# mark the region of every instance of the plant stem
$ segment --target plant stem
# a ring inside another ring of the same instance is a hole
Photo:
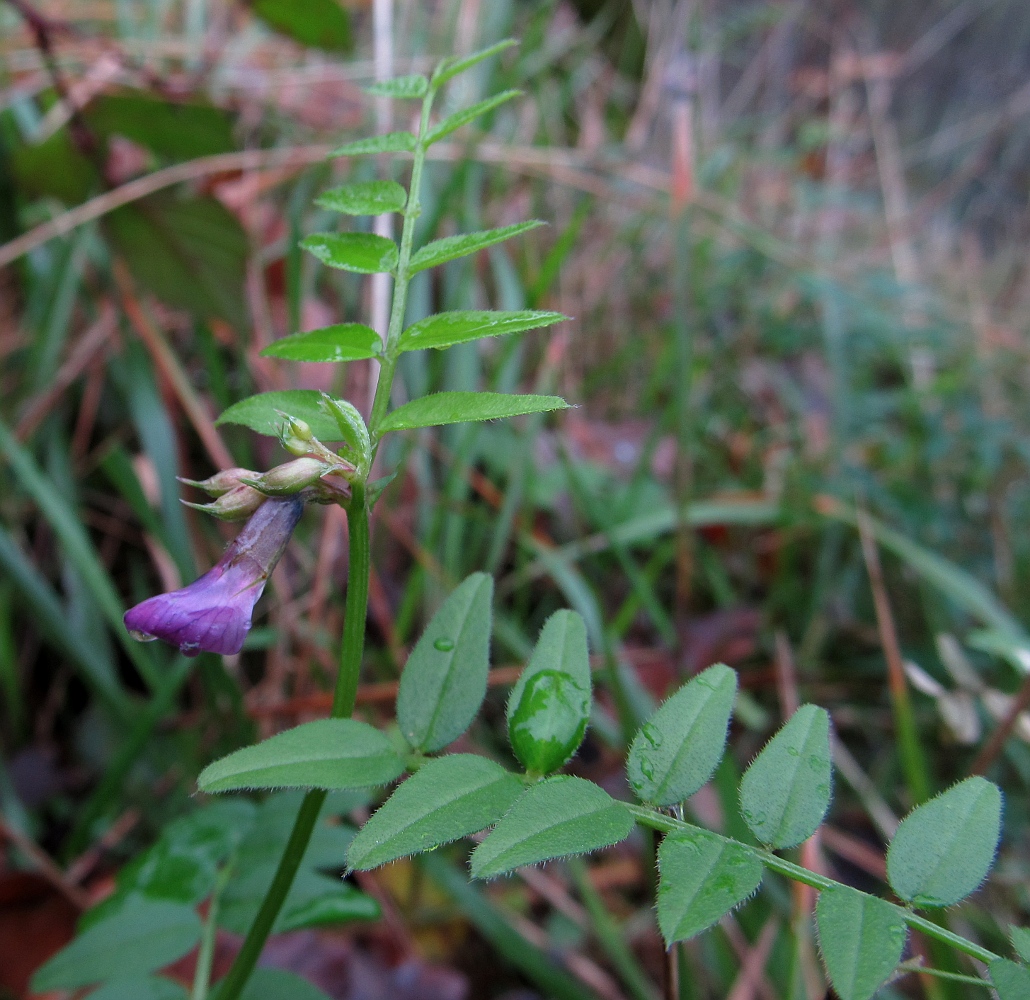
[[[231,857],[219,872],[213,890],[207,913],[203,936],[197,959],[191,1000],[207,1000],[214,955],[217,931],[217,919],[221,896],[233,873],[236,858]]]
[[[348,540],[348,578],[344,628],[341,645],[340,664],[331,712],[331,718],[350,718],[354,708],[364,647],[370,572],[370,535],[368,503],[365,482],[353,481],[351,499],[347,506]],[[297,873],[327,795],[324,790],[311,790],[305,795],[275,875],[241,949],[228,974],[220,985],[218,1000],[237,1000],[254,968]],[[396,272],[390,320],[368,428],[374,445],[378,443],[378,428],[388,408],[398,356],[397,346],[403,327],[410,274],[409,269],[414,237],[414,225],[421,211],[419,193],[426,151],[424,137],[428,132],[429,118],[435,90],[431,87],[424,99]]]
[[[988,964],[1000,956],[991,951],[920,916],[912,911],[900,906],[896,908],[910,927],[971,957]],[[765,867],[795,881],[808,885],[819,890],[844,887],[841,883],[788,861],[769,851],[742,843],[731,838],[724,838],[751,851]],[[704,829],[646,807],[626,805],[637,822],[644,826],[667,833],[700,830]]]

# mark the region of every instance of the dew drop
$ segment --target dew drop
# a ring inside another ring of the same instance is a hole
[[[800,753],[799,749],[795,746],[787,746],[787,754],[793,757],[799,757]]]
[[[639,763],[640,770],[644,777],[649,780],[653,779],[655,771],[654,766],[651,760],[645,756],[641,756]]]
[[[128,631],[131,637],[141,642],[149,642],[156,641],[157,636],[141,631],[129,629]]]
[[[434,640],[434,648],[442,652],[448,652],[453,650],[455,645],[451,639],[442,637]]]
[[[658,728],[650,723],[646,723],[642,729],[642,734],[645,739],[652,747],[657,748],[662,745],[662,735]]]

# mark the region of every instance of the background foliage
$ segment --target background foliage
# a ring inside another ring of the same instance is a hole
[[[396,72],[427,69],[436,56],[519,35],[520,50],[461,83],[455,107],[512,87],[526,94],[434,148],[418,240],[544,218],[552,225],[415,279],[409,321],[443,309],[553,309],[575,318],[552,331],[402,357],[402,394],[483,389],[561,394],[580,408],[565,415],[391,436],[401,473],[376,509],[369,655],[359,699],[371,722],[391,718],[399,665],[446,594],[473,569],[495,575],[493,662],[486,712],[456,747],[507,759],[505,696],[548,616],[571,606],[584,616],[603,707],[571,769],[627,798],[620,749],[665,693],[718,659],[741,671],[730,753],[690,809],[710,827],[749,840],[735,788],[750,760],[802,700],[830,710],[838,774],[829,820],[801,860],[861,889],[883,889],[885,842],[909,808],[975,772],[1007,790],[1001,858],[975,904],[948,912],[956,928],[1004,952],[1003,927],[1028,922],[1029,662],[1025,403],[1028,13],[1008,0],[910,5],[473,2],[396,5]],[[15,996],[85,906],[112,891],[167,823],[189,810],[196,775],[212,758],[325,711],[340,620],[341,512],[309,512],[274,579],[267,615],[236,660],[203,659],[187,683],[183,660],[125,637],[122,608],[211,566],[228,534],[180,506],[177,475],[200,480],[221,466],[264,468],[283,459],[274,443],[213,419],[252,392],[330,389],[368,409],[368,363],[285,365],[259,355],[282,336],[335,323],[369,321],[377,294],[366,278],[317,266],[297,241],[332,224],[329,207],[312,201],[339,182],[386,175],[373,160],[322,162],[330,148],[386,130],[358,85],[371,79],[372,11],[357,3],[303,21],[269,0],[248,6],[194,1],[0,6],[0,337],[4,489],[0,495],[0,786],[5,854],[0,983]],[[352,996],[372,995],[361,976],[401,995],[648,995],[671,973],[651,904],[652,845],[636,838],[583,864],[554,865],[484,886],[465,883],[466,845],[357,877],[353,917],[384,916],[339,931],[279,937],[276,964]],[[768,877],[760,898],[674,956],[684,996],[822,996],[810,897]],[[957,997],[970,989],[907,976],[887,990]],[[330,824],[319,859],[342,868],[341,824]],[[157,918],[188,937],[183,901]],[[332,814],[360,819],[369,802],[344,800]],[[255,906],[242,890],[223,905]]]

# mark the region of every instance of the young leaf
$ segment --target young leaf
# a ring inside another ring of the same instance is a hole
[[[428,80],[420,74],[414,74],[375,82],[363,88],[368,95],[379,97],[390,97],[398,99],[420,99],[425,95],[428,89]]]
[[[546,779],[530,787],[499,822],[492,833],[475,849],[470,860],[472,876],[476,878],[490,878],[521,867],[563,856],[588,852],[612,845],[626,838],[633,828],[633,817],[623,804],[613,799],[597,785],[584,779],[570,776],[558,776]]]
[[[322,406],[336,421],[343,439],[356,454],[359,466],[366,473],[372,459],[370,435],[361,413],[348,401],[332,397],[322,392]]]
[[[252,973],[240,996],[240,1000],[329,1000],[327,994],[296,974],[285,970],[272,968],[257,968]],[[213,1000],[218,1000],[217,990],[213,995]]]
[[[292,0],[251,0],[249,7],[260,18],[276,30],[303,44],[332,51],[349,51],[352,46],[352,39],[349,13],[335,0],[306,0],[302,4]]]
[[[388,238],[368,233],[316,233],[302,240],[299,244],[328,266],[360,274],[390,273],[395,269],[398,261],[398,250],[396,244]]]
[[[901,958],[907,936],[907,926],[900,910],[886,901],[844,886],[822,890],[817,904],[816,917],[822,955],[830,979],[841,1000],[869,1000],[895,969]]]
[[[1024,928],[1016,926],[1010,926],[1010,936],[1013,947],[1015,951],[1024,962],[1030,963],[1030,928]]]
[[[89,994],[89,1000],[188,1000],[188,994],[184,987],[177,982],[161,976],[147,976],[143,978],[116,979],[106,983],[95,991]]]
[[[829,806],[831,791],[831,769],[829,739],[829,717],[825,710],[811,705],[803,705],[773,737],[745,773],[740,786],[742,815],[756,838],[776,849],[795,846],[810,836],[819,825]]]
[[[529,221],[500,228],[438,239],[422,247],[411,258],[409,268],[411,274],[463,257],[544,225],[541,221]]]
[[[402,211],[407,201],[407,193],[401,185],[391,180],[372,180],[347,184],[325,192],[315,199],[315,203],[325,209],[353,216],[375,215]]]
[[[521,95],[521,91],[515,90],[509,90],[494,95],[471,106],[454,113],[443,120],[430,130],[425,140],[427,146],[431,145],[484,114],[513,98]]]
[[[50,959],[34,974],[31,984],[34,993],[76,989],[109,979],[138,977],[171,963],[189,952],[201,937],[201,921],[192,906],[149,900],[132,896],[109,918],[93,925]]]
[[[342,435],[335,418],[322,407],[322,394],[315,390],[281,390],[254,395],[235,403],[222,413],[216,421],[216,426],[228,423],[245,426],[263,435],[277,437],[283,423],[282,412],[305,421],[310,427],[315,437],[324,442],[341,441]]]
[[[725,665],[717,664],[699,674],[663,703],[637,734],[631,745],[627,760],[627,774],[631,787],[642,800],[659,805],[671,805],[682,801],[698,790],[708,781],[723,755],[737,687],[737,674]]]
[[[424,852],[481,830],[497,822],[521,793],[524,787],[517,777],[486,758],[469,753],[431,760],[400,785],[393,794],[368,821],[352,841],[347,856],[348,867],[358,870],[367,870],[405,856]]]
[[[725,914],[747,899],[758,889],[763,877],[763,867],[754,854],[744,846],[702,829],[668,835],[662,842],[658,857],[660,876],[657,904],[659,926],[667,945],[693,937],[719,921]]]
[[[989,970],[992,983],[997,991],[999,1000],[1026,1000],[1030,995],[1030,969],[1010,960],[999,958],[990,963]]]
[[[401,335],[398,346],[401,352],[427,348],[443,348],[486,337],[510,334],[551,325],[567,318],[562,313],[528,310],[510,312],[492,311],[465,311],[447,312],[433,315],[410,326]]]
[[[474,573],[460,584],[434,615],[409,657],[401,675],[397,703],[397,719],[402,733],[412,748],[424,752],[433,752],[447,746],[465,731],[477,713],[485,695],[489,666],[493,581],[486,573]]]
[[[591,694],[591,676],[585,623],[579,613],[559,609],[546,621],[528,664],[519,677],[509,697],[506,713],[511,744],[518,758],[529,771],[546,775],[562,766],[577,750],[582,740],[589,717]]]
[[[515,39],[506,39],[466,57],[453,57],[443,60],[434,71],[432,81],[433,85],[440,87],[453,78],[492,56],[518,44]]]
[[[260,356],[305,362],[341,362],[376,357],[382,350],[381,340],[375,331],[361,323],[346,323],[292,335],[282,338],[263,350]]]
[[[890,884],[902,899],[921,907],[942,907],[954,904],[973,892],[985,878],[993,862],[1000,835],[1002,804],[1001,791],[993,784],[978,775],[960,782],[912,811],[901,823],[888,850],[887,867]]]
[[[435,393],[406,403],[386,415],[380,426],[380,433],[471,421],[489,420],[568,408],[569,404],[559,397],[538,395],[520,395],[486,392],[456,392]]]
[[[358,788],[386,784],[402,774],[404,766],[385,735],[368,724],[351,719],[323,719],[295,727],[252,746],[243,748],[207,766],[198,777],[198,788],[209,793],[239,789],[293,787],[332,789]]]
[[[413,152],[417,144],[417,139],[412,133],[404,131],[397,131],[354,141],[338,148],[332,152],[331,156],[345,156],[366,155],[397,152]]]

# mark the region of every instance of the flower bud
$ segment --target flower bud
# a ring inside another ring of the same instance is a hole
[[[224,521],[238,521],[248,519],[265,501],[266,497],[248,485],[238,485],[222,495],[216,500],[209,504],[197,504],[181,501],[187,506],[212,515]]]
[[[299,458],[276,467],[261,475],[245,480],[246,484],[266,496],[286,496],[295,494],[316,482],[332,468],[329,464],[313,457],[308,456]]]
[[[280,440],[284,448],[292,454],[302,456],[309,454],[317,442],[309,425],[304,421],[277,410],[284,419],[284,422],[280,429]]]
[[[253,478],[259,474],[250,470],[239,468],[230,468],[232,469],[221,470],[205,480],[199,481],[190,480],[183,477],[177,477],[179,482],[201,490],[213,497],[220,497],[240,485],[247,479]]]

